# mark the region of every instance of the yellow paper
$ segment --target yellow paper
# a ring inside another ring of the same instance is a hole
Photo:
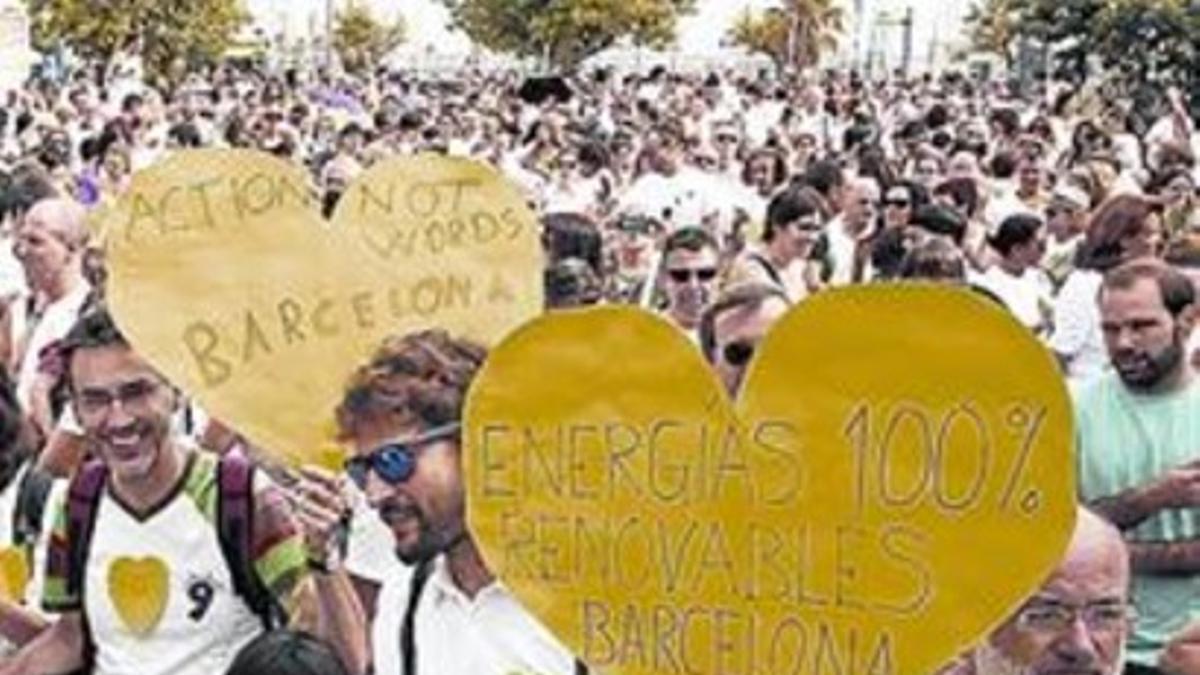
[[[29,566],[25,550],[14,547],[0,548],[0,599],[19,604],[24,602],[26,590],[29,578]]]
[[[168,601],[168,568],[163,561],[155,557],[148,557],[137,559],[121,557],[115,560],[110,565],[107,578],[109,595],[117,614],[133,634],[140,636],[149,635],[160,622]]]
[[[470,524],[492,569],[530,610],[594,669],[610,674],[827,673],[911,675],[932,672],[1003,620],[1047,576],[1065,549],[1073,525],[1075,502],[1069,404],[1058,371],[1046,351],[1007,315],[968,293],[942,288],[887,286],[839,291],[805,302],[777,324],[752,363],[744,395],[734,407],[695,349],[675,327],[633,309],[607,308],[541,318],[513,335],[492,353],[470,396],[465,454]]]
[[[135,177],[130,191],[106,217],[104,225],[111,274],[109,296],[115,316],[135,348],[213,415],[278,457],[298,462],[327,460],[331,448],[332,414],[349,373],[388,335],[438,326],[489,344],[542,310],[541,248],[534,218],[517,192],[489,168],[467,160],[430,156],[393,160],[374,167],[348,189],[331,224],[317,217],[318,203],[302,170],[268,155],[248,151],[202,150],[185,152]]]

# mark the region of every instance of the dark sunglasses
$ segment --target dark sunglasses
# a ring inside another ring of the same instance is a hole
[[[884,205],[888,207],[907,208],[909,207],[910,203],[908,200],[885,200]]]
[[[458,422],[438,427],[405,441],[387,443],[364,456],[356,456],[345,461],[344,468],[347,474],[359,488],[365,491],[371,470],[375,472],[386,482],[391,485],[396,485],[406,482],[415,471],[418,451],[425,446],[458,435],[461,426]]]
[[[701,268],[699,269],[671,269],[667,271],[668,276],[674,282],[682,284],[687,282],[693,278],[701,282],[708,282],[713,280],[717,274],[716,268]]]
[[[743,367],[747,365],[754,355],[757,348],[757,343],[753,341],[734,341],[724,346],[723,351],[723,357],[726,363],[735,367]]]

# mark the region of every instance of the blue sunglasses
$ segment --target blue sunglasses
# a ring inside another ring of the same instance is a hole
[[[410,479],[416,468],[417,452],[423,447],[438,441],[457,436],[461,426],[458,422],[435,428],[406,441],[388,443],[377,448],[365,456],[356,456],[345,461],[344,468],[347,474],[361,490],[366,488],[370,472],[374,471],[386,482],[391,485],[401,484]]]

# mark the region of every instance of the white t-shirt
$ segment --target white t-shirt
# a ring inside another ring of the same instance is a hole
[[[830,248],[830,252],[833,262],[833,269],[830,284],[834,286],[842,286],[850,284],[852,280],[857,246],[855,238],[846,232],[843,218],[839,216],[828,224],[826,231]]]
[[[71,292],[47,306],[40,319],[32,328],[19,366],[16,388],[17,400],[25,411],[30,409],[32,393],[36,380],[40,353],[49,345],[64,338],[76,322],[90,291],[89,284],[80,282]],[[13,328],[14,344],[20,345],[22,335],[29,330],[29,317],[24,314],[25,302],[19,298],[13,307],[20,310],[19,317],[14,315]]]
[[[1026,327],[1036,332],[1045,328],[1044,311],[1052,306],[1052,287],[1045,274],[1039,269],[1028,269],[1020,276],[1014,276],[997,266],[992,266],[985,273],[973,275],[972,281],[999,297],[1014,316]]]
[[[480,591],[472,600],[458,589],[448,571],[443,558],[439,556],[418,602],[415,615],[416,669],[418,675],[511,675],[515,673],[545,675],[574,675],[575,661],[571,653],[498,582]],[[400,639],[413,568],[406,568],[387,580],[379,597],[377,614],[372,629],[374,672],[380,675],[399,675],[402,671]]]
[[[1068,277],[1055,302],[1054,311],[1054,322],[1055,330],[1050,341],[1051,349],[1068,358],[1068,375],[1071,379],[1083,381],[1104,373],[1109,367],[1109,361],[1102,333],[1098,297],[1103,278],[1100,273],[1092,270],[1075,270]]]

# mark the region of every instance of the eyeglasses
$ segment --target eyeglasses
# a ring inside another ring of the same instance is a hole
[[[681,268],[679,269],[671,269],[667,271],[668,276],[673,282],[682,284],[687,282],[694,278],[700,282],[711,282],[716,276],[718,271],[714,268],[705,268],[691,269]]]
[[[153,394],[159,390],[162,384],[146,379],[140,379],[124,383],[111,390],[99,388],[83,388],[76,393],[76,405],[81,415],[94,416],[110,408],[114,402],[119,401],[123,409],[127,411],[145,410]]]
[[[1039,602],[1028,605],[1019,612],[1016,625],[1027,631],[1049,635],[1062,633],[1071,627],[1077,616],[1081,617],[1088,630],[1095,632],[1114,632],[1126,626],[1130,622],[1136,619],[1136,611],[1130,604],[1116,600],[1096,602],[1081,606],[1057,602]]]
[[[730,342],[723,347],[722,352],[723,357],[726,363],[734,367],[745,367],[753,357],[757,348],[757,342],[748,340]]]
[[[458,422],[433,429],[408,440],[388,443],[377,448],[366,455],[353,457],[345,461],[344,468],[347,474],[360,489],[366,489],[370,474],[373,470],[386,482],[391,485],[397,485],[408,481],[415,471],[418,451],[424,447],[441,440],[453,437],[459,433],[461,426]]]
[[[890,199],[884,201],[884,205],[887,207],[904,208],[908,208],[910,204],[909,200],[897,199]]]

